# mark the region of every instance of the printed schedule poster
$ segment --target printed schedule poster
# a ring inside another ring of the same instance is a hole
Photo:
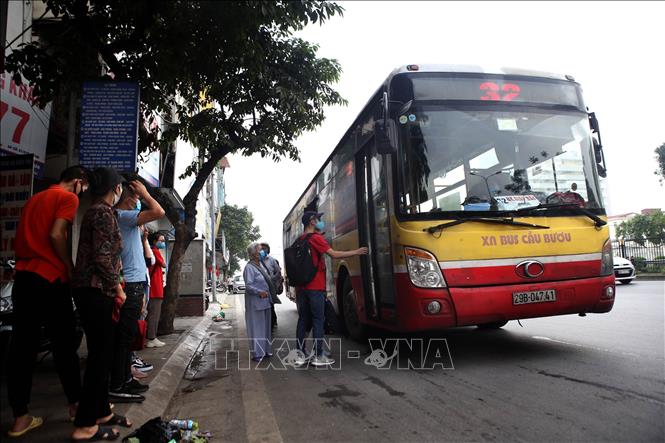
[[[85,82],[83,86],[80,137],[80,164],[88,168],[101,167],[111,167],[121,172],[134,172],[136,167],[138,127],[139,97],[139,88],[136,82]]]
[[[14,240],[16,236],[16,231],[23,207],[32,194],[32,189],[35,157],[32,153],[27,155],[16,155],[0,156],[0,258],[3,262],[14,259]],[[5,281],[11,278],[11,272],[0,268],[2,273],[1,280]]]

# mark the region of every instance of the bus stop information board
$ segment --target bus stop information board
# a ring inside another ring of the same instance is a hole
[[[139,89],[138,84],[129,82],[86,82],[83,86],[80,137],[80,164],[88,168],[101,167],[111,167],[121,172],[134,172],[136,167],[138,124],[139,98]]]

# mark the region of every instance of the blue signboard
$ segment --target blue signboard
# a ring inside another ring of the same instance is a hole
[[[136,168],[138,125],[139,99],[139,89],[138,84],[130,82],[110,82],[84,82],[83,87],[79,153],[81,165],[91,168],[96,167],[111,167],[121,172],[134,172]]]

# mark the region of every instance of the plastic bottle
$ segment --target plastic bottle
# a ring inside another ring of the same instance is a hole
[[[174,419],[169,422],[170,425],[175,427],[179,429],[188,430],[192,430],[194,427],[194,423],[196,423],[192,420],[182,420]]]

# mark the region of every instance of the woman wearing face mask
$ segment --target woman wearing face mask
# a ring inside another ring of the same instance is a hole
[[[73,293],[86,337],[88,354],[81,396],[75,419],[75,428],[71,440],[80,441],[113,440],[119,436],[118,431],[110,426],[117,425],[130,427],[131,423],[126,418],[111,412],[109,403],[108,388],[114,327],[112,316],[115,301],[124,302],[125,295],[120,282],[120,252],[122,248],[122,240],[113,207],[118,201],[122,192],[122,177],[112,168],[97,168],[90,175],[90,187],[94,201],[83,217],[80,234],[73,284]]]
[[[271,312],[272,298],[276,293],[273,283],[260,262],[261,246],[255,242],[247,247],[247,253],[250,260],[244,269],[243,276],[245,283],[245,315],[247,334],[250,341],[250,349],[253,361],[259,361],[266,357],[272,356],[271,341]]]
[[[150,348],[164,346],[165,343],[156,338],[156,334],[161,312],[163,297],[164,276],[163,271],[166,267],[166,263],[161,252],[166,249],[165,236],[157,231],[149,235],[149,240],[155,259],[155,263],[149,268],[150,278],[150,299],[148,304],[147,327],[147,340],[146,347]]]

